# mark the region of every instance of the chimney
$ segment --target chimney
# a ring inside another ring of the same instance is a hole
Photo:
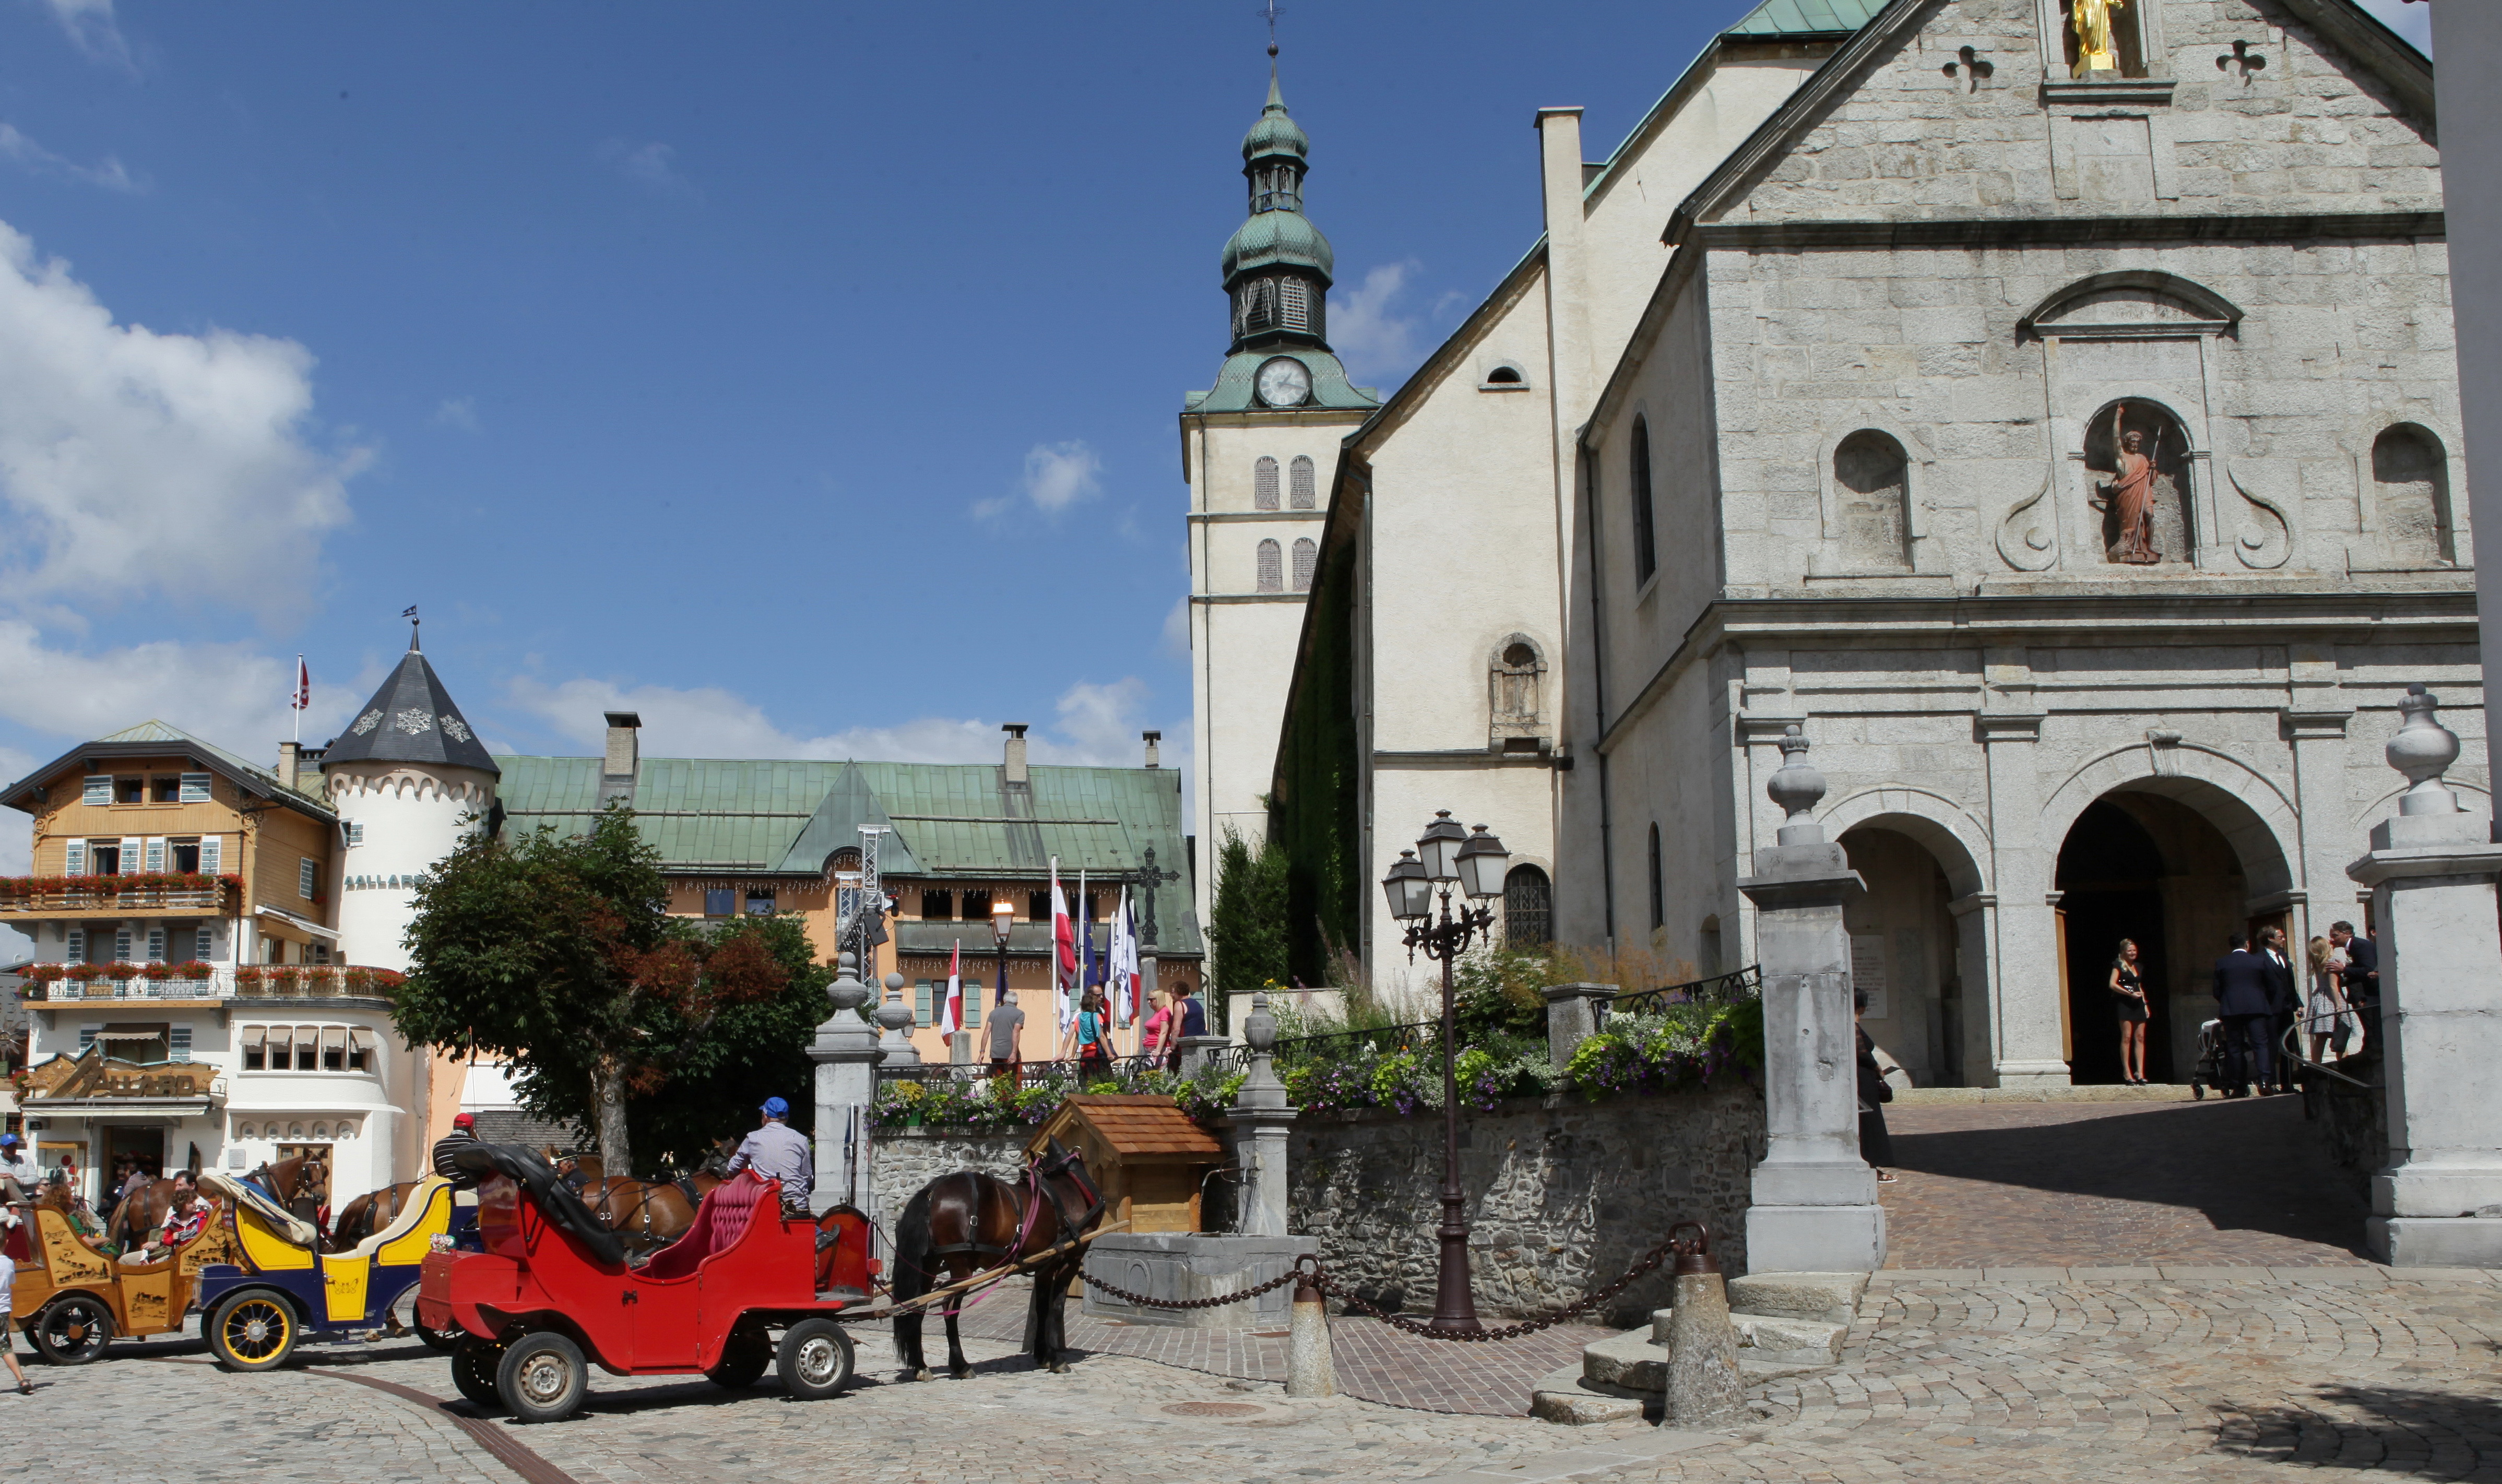
[[[300,744],[294,740],[280,744],[278,764],[276,770],[280,783],[288,788],[295,788],[298,774]]]
[[[1159,755],[1159,746],[1162,734],[1160,730],[1147,730],[1142,732],[1144,744],[1144,768],[1154,769],[1160,767]]]
[[[1004,763],[1003,782],[1010,785],[1025,785],[1029,783],[1026,733],[1029,724],[1004,724],[1001,729],[1008,734],[1004,749]]]
[[[630,712],[609,712],[604,714],[607,728],[602,769],[600,799],[603,807],[613,799],[622,798],[630,802],[634,793],[639,761],[638,730],[641,724],[638,714]]]

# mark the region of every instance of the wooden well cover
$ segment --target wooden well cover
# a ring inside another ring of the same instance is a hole
[[[1206,1173],[1228,1163],[1228,1148],[1166,1096],[1139,1095],[1070,1096],[1029,1140],[1028,1154],[1043,1153],[1052,1138],[1079,1151],[1108,1208],[1107,1220],[1129,1220],[1133,1231],[1200,1231],[1200,1197]]]

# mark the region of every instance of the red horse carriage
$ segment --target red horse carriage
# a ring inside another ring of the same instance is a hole
[[[794,1399],[831,1397],[854,1379],[854,1345],[834,1316],[865,1307],[870,1300],[869,1225],[861,1211],[842,1205],[814,1220],[783,1213],[778,1183],[745,1172],[706,1195],[689,1232],[637,1267],[615,1233],[601,1227],[545,1161],[519,1147],[481,1145],[456,1155],[458,1166],[479,1179],[481,1253],[435,1252],[423,1265],[417,1313],[431,1328],[462,1332],[453,1358],[454,1381],[464,1396],[481,1406],[504,1405],[520,1422],[558,1421],[582,1407],[592,1362],[614,1374],[701,1373],[726,1388],[745,1388],[773,1366]]]

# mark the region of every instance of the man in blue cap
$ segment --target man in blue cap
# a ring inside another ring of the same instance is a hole
[[[813,1153],[808,1139],[787,1126],[789,1104],[779,1096],[767,1098],[761,1108],[762,1118],[759,1129],[748,1134],[726,1167],[730,1175],[752,1166],[760,1176],[781,1181],[781,1198],[787,1213],[806,1215],[813,1182]]]

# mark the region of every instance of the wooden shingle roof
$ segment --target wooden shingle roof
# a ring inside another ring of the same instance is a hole
[[[1095,1135],[1124,1157],[1185,1156],[1223,1160],[1228,1152],[1224,1144],[1178,1107],[1170,1096],[1148,1095],[1071,1095],[1062,1107],[1033,1137],[1029,1148],[1038,1149],[1073,1122],[1084,1124]]]

